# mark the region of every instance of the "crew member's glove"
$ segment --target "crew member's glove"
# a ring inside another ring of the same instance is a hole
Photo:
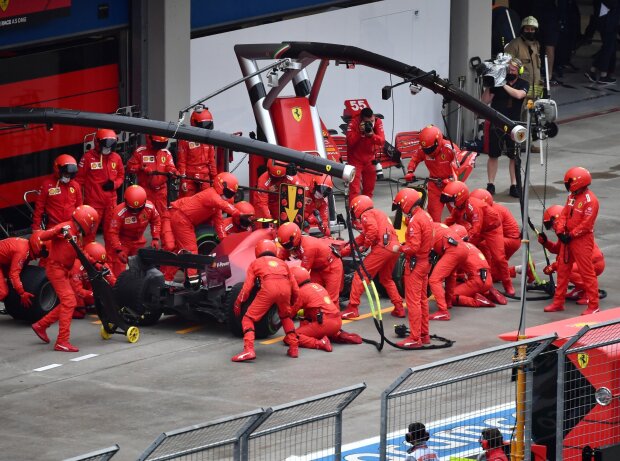
[[[241,313],[241,306],[240,302],[235,302],[234,306],[233,307],[233,313],[235,317],[240,317]]]
[[[414,173],[410,172],[405,175],[404,178],[406,182],[411,182],[415,181],[415,177]]]
[[[161,245],[160,244],[160,239],[158,238],[152,238],[151,245],[151,247],[155,249],[159,249]]]
[[[102,184],[102,189],[105,191],[110,191],[114,190],[114,183],[112,180],[108,180]]]
[[[125,251],[121,249],[119,249],[115,251],[117,251],[117,255],[120,262],[124,264],[126,264],[128,260],[128,257]]]
[[[558,237],[561,242],[565,244],[569,244],[569,243],[572,239],[568,233],[560,233],[562,234],[558,234]]]
[[[547,275],[550,275],[556,271],[557,267],[557,263],[555,262],[547,266],[543,269],[543,273]]]
[[[20,301],[22,306],[27,309],[28,308],[32,306],[32,298],[34,298],[34,294],[24,291],[20,296]]]
[[[537,238],[539,243],[543,245],[547,243],[548,239],[545,233],[544,232],[540,232],[542,233],[539,233]]]

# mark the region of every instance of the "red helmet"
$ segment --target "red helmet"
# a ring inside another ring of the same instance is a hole
[[[99,219],[98,213],[95,209],[88,205],[82,205],[77,207],[74,211],[72,215],[74,221],[78,227],[82,234],[87,235],[95,232],[98,225]]]
[[[62,176],[72,178],[77,174],[78,169],[76,160],[71,155],[65,154],[61,154],[55,159],[53,168],[56,178],[61,178]]]
[[[309,282],[310,280],[310,273],[304,268],[300,266],[294,266],[290,268],[293,276],[297,282],[297,283],[300,287],[305,282]]]
[[[208,129],[213,129],[214,126],[213,117],[208,108],[196,108],[192,114],[190,121],[192,126]]]
[[[454,224],[449,227],[454,230],[454,231],[461,239],[465,241],[468,240],[468,233],[465,227],[459,224]]]
[[[244,228],[248,227],[252,225],[251,219],[255,214],[255,210],[252,204],[246,201],[241,201],[234,204],[235,208],[239,211],[239,215],[233,217],[233,222],[237,225]]]
[[[411,214],[415,208],[422,205],[423,194],[420,192],[412,188],[402,188],[396,195],[393,200],[392,209],[393,211],[399,208],[406,214]]]
[[[44,232],[41,228],[33,232],[29,240],[30,248],[32,259],[36,259],[40,257],[40,256],[45,257],[47,256],[47,252],[43,242],[40,239],[40,235]]]
[[[267,168],[270,176],[276,178],[281,178],[285,176],[286,176],[286,165],[278,164],[276,164],[274,160],[269,160],[267,164]]]
[[[493,197],[489,191],[485,189],[475,189],[475,190],[471,192],[470,196],[474,198],[476,198],[485,202],[489,205],[493,205]]]
[[[277,237],[282,247],[288,250],[299,247],[301,240],[301,231],[298,225],[294,223],[290,222],[286,222],[279,227],[277,231]]]
[[[434,154],[439,146],[443,141],[443,135],[440,129],[433,125],[429,125],[421,130],[419,134],[419,142],[420,146],[426,155],[430,155]]]
[[[146,136],[147,143],[147,147],[148,147],[154,150],[159,150],[167,148],[168,144],[169,138],[164,136],[154,135],[150,134]]]
[[[564,183],[567,191],[574,192],[590,185],[592,181],[591,173],[586,169],[582,167],[571,167],[566,173],[564,177]]]
[[[563,210],[563,206],[559,205],[552,205],[545,210],[543,214],[543,224],[546,229],[549,230],[551,229],[555,220],[559,217]]]
[[[364,212],[374,207],[374,204],[371,198],[365,195],[358,195],[351,201],[351,205],[350,207],[352,215],[354,219],[359,219]]]
[[[98,129],[95,136],[95,144],[97,151],[105,154],[114,151],[117,143],[117,136],[114,130],[108,129]]]
[[[238,180],[234,174],[227,172],[222,172],[217,175],[214,180],[213,186],[216,192],[220,195],[224,195],[228,199],[233,198],[237,192],[238,188]]]
[[[455,206],[459,208],[463,207],[467,201],[469,197],[469,190],[467,186],[463,182],[459,181],[454,181],[448,183],[444,188],[440,197],[440,202],[445,203],[454,202]]]
[[[106,251],[104,246],[96,242],[92,242],[87,244],[84,248],[84,252],[88,258],[91,262],[96,263],[105,264],[107,261]]]
[[[137,212],[142,210],[145,206],[147,198],[147,194],[143,187],[136,185],[132,185],[125,190],[124,197],[125,205],[132,211]]]
[[[318,176],[313,176],[313,193],[321,196],[319,197],[327,197],[332,193],[333,189],[333,180],[331,176],[325,174]]]
[[[272,256],[276,256],[277,252],[277,248],[274,241],[265,239],[260,241],[256,245],[255,250],[255,254],[256,258],[268,254]]]

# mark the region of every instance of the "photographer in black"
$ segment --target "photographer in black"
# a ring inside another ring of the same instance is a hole
[[[523,67],[520,60],[513,57],[508,63],[508,68],[505,81],[502,86],[485,87],[481,97],[482,102],[486,104],[490,103],[491,107],[512,120],[519,120],[523,103],[529,88],[529,83],[519,77]],[[500,128],[492,125],[486,120],[484,130],[484,150],[488,155],[487,170],[488,180],[487,189],[491,194],[495,195],[495,180],[498,168],[499,158],[502,154],[509,158],[509,171],[511,184],[509,193],[511,197],[519,198],[521,193],[520,187],[517,183],[515,171],[515,157],[516,153],[515,144],[510,137],[510,133],[504,131]]]
[[[350,201],[358,195],[362,186],[363,188],[362,194],[372,198],[377,178],[375,154],[384,146],[385,138],[382,120],[376,117],[370,108],[366,107],[361,110],[359,116],[353,117],[348,126],[346,135],[347,147],[347,159],[349,164],[355,167],[357,172],[353,180],[350,185]]]

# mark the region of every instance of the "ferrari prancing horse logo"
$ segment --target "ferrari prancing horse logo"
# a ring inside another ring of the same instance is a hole
[[[3,12],[7,10],[8,6],[9,0],[0,0],[0,8],[1,8]]]
[[[295,107],[293,107],[292,110],[293,118],[296,120],[294,121],[300,122],[302,118],[303,113],[301,107],[297,106]]]
[[[589,355],[586,353],[580,353],[577,355],[579,367],[583,369],[583,368],[587,367],[587,366],[589,362]]]

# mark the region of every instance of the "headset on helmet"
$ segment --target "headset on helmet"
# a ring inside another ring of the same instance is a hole
[[[147,146],[154,150],[161,150],[167,148],[169,138],[167,137],[156,135],[152,135],[148,134],[146,138],[147,138]]]
[[[235,208],[239,211],[240,214],[233,217],[233,222],[238,226],[244,228],[250,227],[252,224],[252,219],[255,214],[255,209],[252,204],[246,201],[241,201],[234,204]]]
[[[412,213],[416,207],[421,206],[423,202],[423,194],[420,192],[412,188],[403,188],[398,192],[394,198],[392,206],[392,210],[394,211],[400,208],[402,212],[408,215]]]
[[[98,129],[95,136],[95,144],[98,152],[106,154],[112,152],[115,148],[117,144],[117,136],[114,130],[108,129]]]
[[[426,428],[424,424],[419,422],[413,422],[408,427],[408,432],[404,435],[407,442],[413,445],[419,444],[420,442],[424,442],[429,441],[430,435]]]
[[[592,178],[590,172],[586,169],[582,167],[571,167],[566,173],[564,177],[564,183],[567,191],[574,192],[589,186],[592,182]]]
[[[95,209],[88,205],[81,205],[76,208],[73,213],[72,217],[77,226],[79,231],[84,235],[88,235],[95,232],[97,228],[99,220],[98,212]]]
[[[489,191],[485,189],[476,189],[471,192],[470,197],[476,198],[485,202],[489,205],[493,205],[494,201],[493,202],[493,197]]]
[[[299,247],[301,240],[301,231],[298,225],[292,222],[286,222],[279,227],[277,231],[277,237],[279,242],[284,249],[288,250]]]
[[[300,287],[306,283],[311,282],[310,272],[303,267],[299,266],[295,266],[290,268],[293,276],[297,282]]]
[[[463,207],[467,201],[469,197],[469,190],[467,186],[463,182],[459,181],[454,181],[448,183],[444,188],[440,197],[440,201],[443,203],[448,203],[453,202],[456,207],[459,208]]]
[[[207,108],[199,106],[194,111],[191,116],[190,122],[192,126],[208,129],[213,129],[214,127],[213,117],[211,113]]]
[[[265,239],[260,241],[256,244],[255,250],[255,254],[256,258],[263,256],[276,256],[277,252],[277,248],[274,241]]]
[[[480,440],[481,447],[486,450],[503,447],[503,437],[501,433],[498,428],[493,427],[482,429]]]
[[[104,264],[107,262],[107,258],[106,251],[104,246],[97,242],[92,242],[87,244],[84,248],[84,252],[87,256],[91,262],[95,263]]]
[[[235,175],[231,173],[227,172],[222,172],[217,175],[214,179],[213,186],[215,190],[219,195],[223,195],[228,199],[233,198],[237,192],[238,188],[238,181]]]
[[[552,229],[555,220],[559,217],[563,210],[563,206],[559,205],[553,205],[544,210],[543,216],[543,223],[544,227],[548,230]]]
[[[420,131],[419,136],[419,142],[420,146],[426,155],[431,155],[435,153],[440,145],[443,141],[443,135],[440,129],[433,125],[428,125]]]
[[[281,178],[285,176],[286,176],[286,172],[287,168],[286,165],[283,165],[279,163],[277,165],[274,160],[269,160],[267,164],[267,166],[268,172],[271,177],[277,178]]]
[[[137,185],[132,185],[127,188],[124,194],[124,200],[125,204],[130,211],[137,212],[141,211],[145,206],[147,198],[146,191],[141,186]]]
[[[62,154],[55,158],[54,165],[54,173],[57,178],[65,177],[74,178],[77,173],[78,169],[76,160],[70,155],[66,154]]]
[[[351,201],[351,205],[350,207],[352,215],[354,219],[359,219],[364,212],[374,207],[374,204],[371,198],[365,195],[358,195]]]

